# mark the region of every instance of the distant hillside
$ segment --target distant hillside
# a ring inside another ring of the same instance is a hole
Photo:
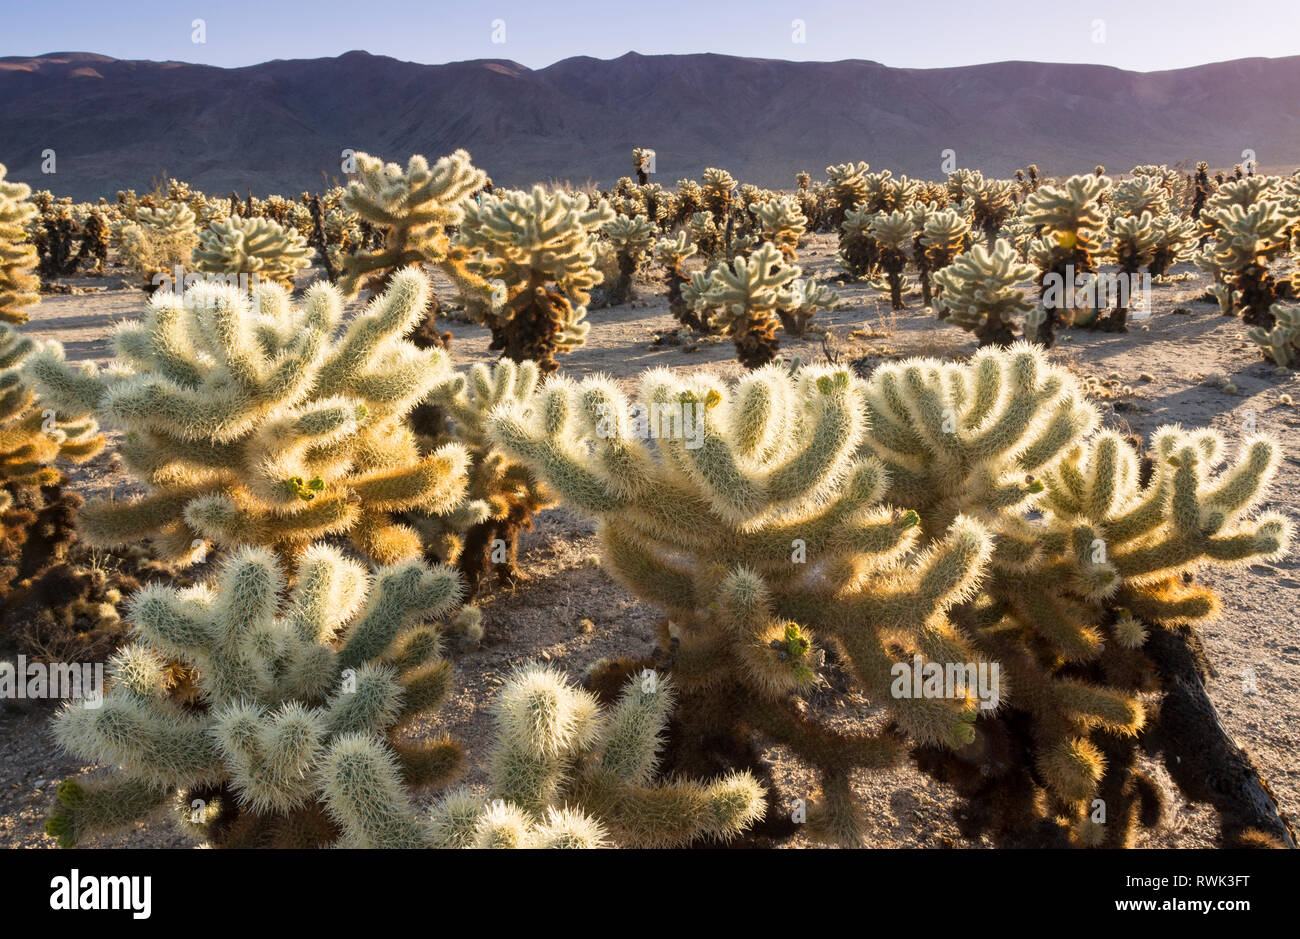
[[[123,61],[79,52],[0,60],[0,157],[15,178],[83,199],[128,187],[143,189],[165,174],[186,179],[207,191],[298,192],[339,176],[340,151],[349,147],[403,162],[414,151],[434,157],[464,146],[500,185],[564,179],[610,184],[627,173],[635,145],[656,149],[660,181],[669,184],[716,164],[760,185],[789,187],[801,168],[818,175],[828,163],[857,159],[915,176],[938,177],[943,150],[954,150],[957,163],[1001,175],[1034,161],[1047,173],[1088,171],[1098,162],[1117,172],[1143,162],[1205,161],[1227,167],[1252,148],[1264,166],[1300,165],[1300,58],[1242,60],[1158,73],[1137,73],[1099,66],[1012,62],[947,69],[897,69],[866,61],[804,63],[711,55],[645,56],[632,53],[608,62],[580,56],[535,71],[509,61],[479,60],[430,67],[354,51],[336,58],[270,62],[237,70],[170,62]],[[58,175],[41,176],[41,152],[56,150]]]

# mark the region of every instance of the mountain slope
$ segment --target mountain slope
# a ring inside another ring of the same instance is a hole
[[[0,157],[14,178],[80,198],[111,194],[120,187],[143,189],[165,174],[183,178],[208,191],[297,192],[340,176],[340,153],[350,147],[404,162],[412,151],[433,157],[464,146],[499,184],[518,185],[550,179],[595,180],[606,186],[628,173],[633,145],[656,149],[660,180],[668,184],[717,164],[758,185],[788,186],[801,168],[818,175],[828,163],[856,159],[916,176],[939,177],[943,150],[954,150],[957,164],[1004,175],[1032,161],[1050,174],[1090,170],[1097,162],[1122,171],[1137,163],[1205,160],[1229,166],[1251,148],[1264,166],[1291,167],[1300,162],[1300,58],[1242,60],[1158,73],[1135,73],[1102,66],[1010,62],[946,69],[897,69],[866,61],[793,62],[712,55],[644,56],[632,53],[608,62],[579,56],[536,71],[502,59],[425,66],[353,51],[335,58],[270,62],[237,70],[171,62],[123,61],[86,53],[57,53],[35,58],[0,58]],[[42,151],[57,153],[57,175],[41,175]]]

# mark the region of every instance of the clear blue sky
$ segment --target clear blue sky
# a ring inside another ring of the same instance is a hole
[[[536,68],[573,55],[613,58],[631,50],[647,54],[707,52],[800,60],[872,59],[891,66],[936,67],[1015,59],[1097,63],[1146,72],[1253,56],[1300,55],[1300,0],[1089,0],[1085,3],[1032,0],[676,0],[461,0],[379,0],[375,2],[308,0],[4,0],[0,56],[33,55],[56,51],[88,51],[124,58],[189,61],[226,66],[250,65],[271,59],[332,56],[355,48],[425,64],[477,58],[505,58]],[[205,20],[206,43],[192,42],[192,21]],[[494,20],[504,22],[504,41],[493,43]],[[803,42],[797,42],[795,19],[803,22]]]

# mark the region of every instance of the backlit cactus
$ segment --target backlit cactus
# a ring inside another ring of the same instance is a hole
[[[607,709],[551,668],[528,664],[511,675],[494,704],[497,738],[490,760],[491,789],[486,797],[463,787],[444,794],[422,818],[407,802],[395,781],[353,787],[363,792],[373,787],[386,789],[385,811],[377,812],[342,786],[327,789],[328,808],[346,832],[343,844],[356,847],[517,848],[678,847],[702,840],[727,841],[742,833],[762,815],[764,790],[749,774],[733,772],[709,783],[683,779],[657,780],[658,753],[675,694],[670,679],[649,672],[628,682],[617,701]],[[363,745],[336,748],[326,761],[338,778],[381,777],[384,762],[376,744],[368,741]]]
[[[1041,230],[1041,237],[1031,246],[1030,257],[1040,270],[1040,304],[1028,319],[1026,333],[1046,347],[1054,345],[1057,326],[1087,322],[1097,312],[1091,307],[1067,304],[1063,298],[1070,292],[1065,285],[1074,283],[1079,276],[1095,273],[1098,268],[1108,217],[1101,201],[1102,194],[1107,191],[1108,180],[1100,175],[1069,177],[1062,186],[1044,185],[1026,201],[1026,220]]]
[[[710,270],[695,308],[705,322],[720,325],[730,334],[736,347],[738,360],[748,368],[756,368],[772,361],[780,344],[775,332],[779,323],[778,310],[790,308],[796,300],[790,285],[801,273],[800,268],[784,263],[780,250],[766,242],[747,256],[739,256]]]
[[[870,236],[877,246],[879,264],[888,279],[892,309],[903,309],[902,289],[903,272],[907,264],[915,233],[911,213],[900,210],[889,212],[879,212],[874,215],[870,224]]]
[[[669,312],[684,325],[693,328],[699,328],[702,324],[683,296],[683,288],[691,279],[684,267],[685,261],[697,252],[696,245],[689,243],[686,232],[680,230],[674,238],[662,238],[655,245],[655,257],[665,271]]]
[[[1200,216],[1202,227],[1211,233],[1214,241],[1198,258],[1198,264],[1214,274],[1223,294],[1220,298],[1225,313],[1240,310],[1243,322],[1266,329],[1273,325],[1272,307],[1279,297],[1278,285],[1269,264],[1290,250],[1292,228],[1300,215],[1300,206],[1295,206],[1283,199],[1280,178],[1255,176],[1222,185],[1207,203]],[[1222,302],[1226,297],[1234,301],[1231,310]]]
[[[456,533],[463,543],[455,554],[471,598],[490,573],[501,583],[514,584],[522,578],[517,566],[517,544],[520,531],[532,527],[532,515],[554,503],[553,495],[535,479],[529,468],[506,456],[489,438],[484,423],[494,409],[505,406],[532,407],[540,373],[534,363],[503,359],[490,366],[479,363],[436,388],[429,399],[443,408],[452,423],[449,441],[464,446],[469,454],[467,500],[483,505],[483,518],[475,518]],[[465,512],[460,507],[452,515]]]
[[[810,322],[819,310],[834,310],[840,302],[839,294],[817,281],[815,277],[810,276],[791,281],[791,298],[787,305],[778,307],[777,314],[786,333],[797,338],[807,338]]]
[[[445,784],[461,765],[460,748],[445,736],[413,744],[398,735],[406,723],[437,708],[450,689],[451,665],[440,657],[438,629],[426,624],[451,612],[462,590],[455,571],[411,561],[370,572],[335,548],[317,545],[303,556],[295,585],[282,601],[287,579],[272,553],[264,548],[243,548],[224,562],[214,581],[197,590],[180,591],[164,586],[146,586],[131,598],[129,614],[137,641],[117,653],[110,664],[112,682],[99,708],[70,703],[55,718],[55,736],[61,748],[83,759],[113,766],[109,774],[65,781],[59,788],[60,804],[45,826],[65,846],[152,816],[170,806],[189,835],[217,847],[315,847],[347,841],[348,828],[332,819],[326,809],[343,792],[369,815],[383,814],[389,786],[401,791]],[[385,771],[377,784],[350,771],[340,755],[359,750],[375,755]],[[193,698],[178,701],[168,663],[175,660],[193,669]]]
[[[186,271],[199,240],[197,217],[186,203],[170,203],[166,208],[137,208],[133,221],[125,221],[117,231],[122,261],[133,269],[146,286],[154,287],[174,281],[176,270]]]
[[[365,287],[374,295],[382,291],[399,271],[412,265],[429,264],[442,268],[462,290],[485,294],[487,288],[465,270],[466,251],[452,244],[447,228],[460,225],[474,194],[487,183],[487,174],[473,165],[467,152],[460,149],[430,165],[424,156],[412,155],[405,169],[364,153],[355,154],[358,177],[348,184],[341,206],[384,234],[382,247],[357,251],[346,257],[339,286],[349,297]]]
[[[650,259],[657,232],[656,226],[644,215],[629,217],[620,215],[607,223],[601,229],[613,247],[616,255],[619,274],[618,279],[608,287],[608,305],[620,305],[633,297],[632,285],[633,277]]]
[[[1016,319],[1034,309],[1034,304],[1017,285],[1033,276],[1036,268],[1022,262],[1008,241],[999,238],[991,252],[976,244],[934,275],[934,282],[940,290],[946,317],[950,323],[973,332],[978,338],[981,346],[1010,344],[1015,338]]]
[[[868,187],[866,176],[870,168],[868,163],[861,162],[840,164],[826,167],[828,193],[829,203],[824,221],[827,226],[836,231],[840,230],[849,212],[854,209],[867,197]]]
[[[30,188],[24,184],[5,180],[7,169],[0,163],[0,322],[17,323],[27,322],[28,316],[23,310],[39,301],[39,280],[34,273],[38,263],[36,248],[28,242],[26,227],[37,214],[37,209],[29,200]]]
[[[590,326],[585,319],[591,288],[601,282],[602,275],[592,267],[595,260],[594,240],[597,230],[616,216],[604,199],[592,205],[585,194],[573,195],[536,186],[529,192],[507,190],[483,196],[480,204],[468,204],[456,244],[471,251],[473,268],[494,286],[490,302],[470,305],[470,314],[492,329],[492,346],[517,363],[532,359],[545,375],[557,369],[555,355],[581,345]]]
[[[798,242],[807,229],[807,220],[796,201],[788,197],[783,197],[757,203],[750,208],[757,221],[764,241],[775,243],[788,263],[796,262]]]
[[[226,548],[247,544],[273,547],[287,564],[305,546],[326,535],[347,535],[359,552],[384,564],[419,555],[421,544],[414,531],[393,522],[391,513],[414,509],[439,512],[461,501],[467,452],[453,445],[422,457],[401,418],[450,373],[442,350],[419,350],[403,338],[424,315],[431,287],[425,276],[415,271],[405,271],[335,338],[343,312],[342,296],[327,284],[314,285],[296,310],[283,288],[263,284],[250,297],[234,288],[207,284],[187,289],[183,300],[170,293],[154,295],[142,320],[118,326],[114,344],[120,363],[108,370],[66,365],[58,345],[42,345],[25,367],[52,407],[72,413],[90,412],[126,434],[118,452],[146,493],[126,501],[96,500],[84,508],[79,525],[89,543],[112,548],[151,538],[162,558],[194,561],[209,542]]]
[[[279,223],[261,218],[230,218],[223,221],[213,221],[201,235],[193,256],[195,267],[206,274],[249,275],[292,289],[297,272],[310,266],[313,250],[307,244],[306,238],[295,231],[286,231]]]
[[[1300,366],[1300,306],[1275,304],[1272,310],[1274,321],[1271,328],[1253,327],[1248,330],[1248,336],[1260,347],[1265,358],[1280,366],[1295,368]]]
[[[916,262],[922,276],[924,302],[930,306],[932,301],[930,293],[932,283],[938,286],[934,275],[948,267],[970,245],[971,237],[970,225],[962,215],[953,209],[943,209],[927,213],[917,236]],[[946,304],[941,304],[937,314],[942,318],[947,315]]]

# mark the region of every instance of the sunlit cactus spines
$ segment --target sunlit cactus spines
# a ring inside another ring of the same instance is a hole
[[[1115,215],[1140,217],[1143,212],[1148,212],[1154,217],[1158,217],[1169,212],[1170,192],[1163,184],[1162,178],[1152,175],[1138,175],[1118,182],[1111,192],[1110,204]]]
[[[720,220],[725,220],[729,215],[736,197],[737,180],[725,169],[710,167],[705,169],[701,177],[701,183],[705,208]]]
[[[158,284],[161,278],[173,279],[176,268],[185,269],[190,263],[193,252],[199,243],[198,219],[186,203],[173,203],[164,208],[139,207],[135,212],[134,220],[124,221],[118,229],[119,252],[124,263],[135,271],[144,285],[151,286]]]
[[[915,233],[911,214],[900,209],[889,212],[880,212],[875,214],[870,223],[870,236],[877,246],[879,263],[888,280],[890,291],[891,307],[896,310],[904,307],[902,293],[903,273],[908,261]]]
[[[797,250],[800,238],[804,235],[807,227],[807,220],[796,201],[788,196],[761,202],[751,207],[751,211],[757,220],[763,240],[775,244],[779,249],[787,262],[794,263],[797,259]]]
[[[1214,240],[1197,262],[1214,273],[1223,286],[1229,289],[1245,323],[1267,329],[1273,325],[1272,307],[1279,298],[1278,284],[1269,264],[1290,251],[1291,233],[1299,207],[1293,208],[1270,196],[1277,190],[1266,185],[1270,177],[1246,177],[1240,181],[1222,186],[1201,214],[1201,222],[1213,230]],[[1236,200],[1236,196],[1255,199],[1246,207]]]
[[[973,217],[972,228],[980,230],[984,234],[987,246],[992,249],[1000,228],[1015,212],[1017,207],[1016,193],[1018,188],[1012,180],[985,179],[981,174],[976,173],[962,181],[963,204],[969,205]]]
[[[1271,328],[1253,327],[1248,330],[1248,337],[1259,346],[1265,358],[1279,366],[1293,368],[1300,368],[1300,306],[1279,304],[1274,305],[1271,312],[1274,318]]]
[[[926,213],[921,228],[917,235],[917,249],[914,255],[918,269],[922,272],[923,300],[927,306],[932,304],[931,285],[935,284],[934,275],[949,266],[971,243],[970,225],[961,214],[950,208]],[[947,314],[946,304],[940,304],[939,314],[941,318]]]
[[[35,273],[38,262],[37,250],[28,240],[26,226],[37,216],[37,209],[29,200],[31,190],[27,185],[5,179],[7,169],[0,163],[0,321],[12,323],[26,322],[29,316],[24,310],[39,301],[39,281]]]
[[[1198,569],[1276,558],[1287,549],[1292,525],[1278,512],[1262,510],[1264,494],[1280,458],[1276,445],[1263,437],[1246,440],[1239,458],[1217,474],[1226,449],[1216,433],[1165,427],[1153,434],[1150,470],[1142,470],[1142,454],[1114,432],[1098,432],[1099,416],[1076,379],[1031,346],[1019,344],[1008,350],[982,350],[969,365],[920,360],[877,368],[866,387],[869,427],[862,452],[883,461],[888,485],[884,499],[917,508],[923,544],[943,537],[948,519],[970,517],[993,532],[996,544],[974,600],[953,609],[952,618],[982,656],[1001,665],[1009,713],[985,715],[975,724],[983,747],[1005,747],[1008,733],[1026,746],[1052,804],[1035,808],[1032,793],[998,770],[985,774],[974,765],[937,757],[971,798],[984,801],[984,815],[1013,826],[1055,815],[1068,842],[1130,845],[1136,818],[1124,808],[1154,797],[1151,785],[1133,764],[1148,717],[1141,696],[1161,689],[1154,665],[1145,655],[1133,618],[1172,631],[1216,613],[1214,594],[1193,580]],[[1107,799],[1112,825],[1090,828],[1087,807],[1098,793]],[[1019,713],[1031,721],[1027,727],[1010,718]]]
[[[699,211],[690,216],[687,225],[691,240],[706,263],[712,263],[722,258],[726,252],[725,233],[718,225],[711,212]]]
[[[1034,340],[1047,347],[1054,345],[1057,326],[1084,322],[1097,312],[1091,308],[1067,307],[1062,299],[1052,297],[1052,284],[1056,286],[1056,293],[1066,293],[1060,287],[1072,278],[1096,272],[1103,247],[1108,218],[1100,197],[1107,191],[1108,180],[1100,175],[1070,177],[1060,186],[1046,185],[1030,196],[1025,205],[1026,220],[1041,230],[1041,237],[1031,246],[1030,255],[1040,272],[1040,303],[1032,318]]]
[[[1169,215],[1163,215],[1153,219],[1152,225],[1156,240],[1148,270],[1153,277],[1163,277],[1173,265],[1192,259],[1198,243],[1196,222],[1192,219]]]
[[[777,314],[786,333],[797,338],[806,338],[809,333],[809,327],[816,313],[822,310],[831,311],[839,305],[841,298],[835,291],[817,281],[816,277],[810,276],[791,281],[791,297],[787,305],[777,308]]]
[[[685,261],[697,253],[697,246],[689,242],[686,231],[679,231],[674,238],[660,238],[655,245],[655,259],[663,267],[667,290],[667,297],[670,313],[685,326],[696,328],[702,325],[694,312],[683,296],[683,288],[690,280],[690,276],[684,267]]]
[[[361,554],[385,564],[420,554],[417,533],[391,520],[392,513],[413,509],[440,512],[459,502],[464,493],[467,452],[453,445],[421,457],[403,416],[451,373],[444,351],[419,349],[403,338],[425,314],[431,287],[423,273],[404,271],[338,334],[343,310],[342,296],[327,284],[314,285],[297,309],[281,287],[261,284],[252,295],[224,285],[197,285],[183,295],[154,295],[141,320],[120,325],[113,339],[118,361],[111,369],[68,366],[58,345],[44,345],[24,366],[52,407],[72,413],[92,412],[106,425],[126,432],[119,449],[124,465],[145,489],[144,496],[122,501],[99,499],[86,504],[79,523],[90,544],[112,548],[151,539],[162,558],[182,562],[197,560],[209,543],[228,548],[246,544],[272,546],[288,564],[303,547],[326,535],[346,535]]]
[[[308,246],[305,238],[294,230],[286,231],[279,223],[261,218],[234,218],[223,221],[215,221],[202,233],[193,257],[195,267],[204,273],[233,275],[248,274],[292,289],[296,273],[311,265],[313,249]]]
[[[895,735],[833,728],[800,709],[799,696],[816,685],[822,647],[830,643],[848,658],[854,679],[916,739],[954,747],[970,740],[976,708],[973,698],[897,698],[890,693],[890,663],[922,655],[960,655],[965,640],[948,626],[944,610],[970,595],[993,547],[980,525],[959,518],[932,554],[910,557],[918,529],[916,514],[879,503],[886,482],[877,460],[856,457],[868,431],[862,386],[847,370],[816,367],[792,373],[774,363],[730,385],[704,374],[684,378],[659,369],[641,375],[639,400],[648,405],[687,407],[677,434],[662,434],[653,446],[633,433],[627,417],[629,402],[611,381],[550,382],[532,411],[499,410],[488,424],[501,445],[528,463],[573,507],[597,517],[606,566],[639,597],[667,608],[669,620],[661,639],[674,650],[672,678],[683,698],[678,719],[690,722],[683,740],[688,751],[714,734],[746,736],[743,726],[784,744],[819,771],[824,789],[816,814],[820,831],[836,840],[855,842],[861,835],[860,818],[847,787],[855,769],[886,765],[899,755]]]
[[[325,811],[327,796],[346,790],[365,813],[383,813],[383,788],[369,788],[339,765],[337,750],[367,745],[384,760],[385,782],[401,791],[447,784],[462,763],[459,747],[447,738],[412,744],[398,735],[406,724],[438,707],[450,688],[450,665],[440,657],[438,631],[425,624],[448,614],[457,605],[462,588],[455,571],[411,561],[370,572],[335,548],[317,545],[304,554],[293,589],[284,598],[285,574],[269,550],[245,547],[225,560],[212,582],[197,590],[181,591],[165,586],[146,586],[131,598],[129,614],[137,641],[117,653],[111,663],[111,685],[97,709],[70,702],[55,719],[55,736],[61,748],[83,759],[112,766],[110,773],[65,782],[47,829],[66,846],[147,819],[171,804],[188,834],[217,847],[313,847],[346,842],[346,830]],[[193,668],[194,703],[181,703],[171,692],[171,660]]]
[[[334,743],[324,762],[333,777],[353,784],[327,786],[325,796],[331,815],[343,829],[342,845],[351,847],[508,849],[630,847],[680,847],[696,842],[728,841],[741,834],[763,815],[765,791],[750,774],[733,772],[711,781],[658,777],[659,751],[675,695],[671,679],[649,671],[628,681],[617,700],[605,707],[553,668],[529,664],[512,673],[495,700],[496,740],[489,761],[491,788],[485,795],[462,787],[445,793],[424,816],[408,803],[378,745],[371,738]],[[370,790],[385,792],[382,800],[369,797]]]
[[[1120,275],[1127,279],[1127,284],[1133,284],[1139,271],[1154,262],[1161,235],[1150,212],[1145,210],[1139,215],[1125,215],[1112,218],[1109,227],[1112,244],[1110,249],[1118,266]],[[1111,331],[1123,332],[1127,330],[1127,304],[1123,301],[1132,299],[1121,296],[1117,301],[1117,307],[1101,318],[1098,323],[1099,327]]]
[[[456,243],[473,253],[472,267],[495,288],[490,302],[471,306],[471,313],[492,329],[492,347],[517,362],[533,360],[546,375],[558,367],[554,356],[582,344],[590,325],[584,321],[591,289],[603,279],[595,267],[594,239],[599,228],[614,219],[615,213],[603,199],[592,205],[585,194],[569,194],[536,186],[529,192],[509,190],[483,195],[479,204],[469,204]]]
[[[442,407],[453,423],[448,441],[464,446],[469,454],[467,499],[485,506],[484,514],[456,533],[463,541],[456,558],[471,597],[489,575],[504,584],[514,584],[523,579],[517,565],[517,544],[520,531],[531,528],[533,515],[554,503],[554,497],[534,476],[527,466],[507,457],[491,440],[484,425],[490,412],[501,406],[529,408],[534,404],[540,372],[532,361],[519,364],[504,358],[490,366],[480,363],[435,389],[430,399]]]
[[[747,257],[739,256],[710,270],[702,297],[696,305],[713,311],[713,320],[730,334],[736,347],[738,360],[748,368],[757,368],[773,360],[780,344],[775,331],[779,323],[778,310],[792,307],[795,298],[789,284],[801,275],[801,268],[785,263],[779,250],[770,243],[764,243]]]
[[[869,279],[878,273],[880,264],[879,245],[871,234],[871,225],[876,214],[864,206],[847,212],[839,230],[839,260],[845,271],[856,279]]]
[[[1034,303],[1017,285],[1033,277],[1036,268],[1021,261],[1009,242],[999,238],[991,252],[976,244],[932,276],[942,298],[943,315],[950,323],[975,333],[981,346],[1008,344],[1016,338],[1017,321],[1034,308]]]
[[[608,286],[608,304],[619,305],[633,298],[632,284],[634,275],[650,260],[658,229],[644,214],[630,217],[620,215],[604,225],[601,229],[615,250],[619,274],[617,281]]]
[[[868,187],[866,176],[870,168],[868,163],[861,162],[840,164],[826,167],[828,194],[830,201],[824,223],[832,230],[838,231],[843,224],[848,213],[855,208],[867,197]]]
[[[346,257],[339,286],[349,297],[364,288],[376,294],[385,288],[397,272],[411,265],[430,264],[443,268],[462,289],[487,290],[469,275],[463,264],[467,253],[453,245],[446,229],[462,224],[465,206],[488,181],[486,174],[472,164],[470,155],[461,149],[437,160],[431,167],[423,155],[412,155],[405,168],[362,152],[354,155],[358,177],[350,182],[342,198],[342,207],[384,234],[382,247],[357,251]]]

